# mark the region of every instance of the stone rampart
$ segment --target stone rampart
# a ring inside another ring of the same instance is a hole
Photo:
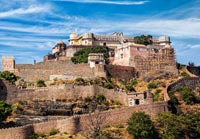
[[[172,91],[176,91],[174,90],[178,87],[182,87],[186,86],[191,88],[195,88],[199,86],[200,86],[200,78],[196,77],[185,77],[187,78],[182,78],[175,82],[171,84],[167,87],[167,92]]]
[[[61,120],[54,120],[46,122],[29,125],[26,126],[13,128],[3,129],[0,130],[0,138],[5,139],[27,139],[30,134],[34,132],[39,133],[43,133],[47,134],[53,129],[58,129],[62,134],[62,132],[73,133],[84,132],[88,132],[90,127],[91,123],[89,119],[97,117],[93,114],[84,114],[86,115],[74,116],[76,117],[71,117]],[[100,113],[101,118],[103,118],[103,125],[114,125],[124,123],[126,123],[133,113],[136,112],[143,111],[148,114],[153,118],[158,114],[158,113],[169,110],[167,108],[167,103],[165,102],[159,102],[161,103],[156,103],[148,105],[141,105],[133,107],[128,107],[111,110]]]
[[[137,70],[136,72],[135,68],[126,66],[112,65],[107,65],[106,64],[105,69],[107,72],[108,76],[109,76],[121,79],[128,80],[132,79],[137,77]]]
[[[198,77],[199,76],[200,78],[200,66],[198,67],[196,67],[186,66],[186,71],[188,71],[190,76],[192,77]],[[192,75],[193,76],[191,76],[191,75]]]
[[[127,92],[117,91],[113,89],[106,89],[102,87],[95,85],[94,87],[95,95],[98,94],[103,94],[107,99],[114,100],[121,102],[123,105],[128,106],[128,97],[126,93]]]
[[[22,101],[31,100],[60,100],[67,99],[65,100],[73,99],[90,97],[94,96],[97,94],[104,94],[107,99],[120,101],[122,104],[127,106],[128,105],[127,100],[127,96],[126,92],[116,91],[113,89],[106,89],[97,85],[93,85],[85,86],[69,84],[64,84],[60,85],[47,87],[43,87],[34,89],[18,89],[15,87],[16,90],[14,91],[10,91],[7,93],[7,97],[6,97],[8,102],[12,102],[12,103],[16,102],[20,100]]]
[[[9,82],[4,80],[5,81],[0,80],[3,82],[0,82],[0,86],[4,86],[4,91],[0,91],[0,100],[6,100],[7,102],[14,103],[18,101],[35,100],[52,100],[50,101],[59,100],[70,100],[82,98],[90,97],[94,96],[98,94],[103,94],[107,99],[111,100],[115,100],[121,102],[123,105],[128,106],[128,97],[129,95],[124,91],[111,89],[107,89],[97,85],[86,85],[88,86],[69,84],[63,84],[46,87],[42,87],[33,89],[19,89],[14,85],[10,84]]]
[[[32,133],[33,133],[34,130],[32,125],[25,125],[27,126],[17,127],[10,128],[4,129],[0,129],[0,139],[28,139],[28,136]]]
[[[49,76],[52,75],[68,75],[76,77],[94,78],[95,74],[88,64],[73,64],[71,61],[67,60],[61,60],[57,61],[51,61],[41,62],[34,65],[16,65],[17,73],[21,78],[27,81],[35,81],[40,79],[45,80],[49,80]]]

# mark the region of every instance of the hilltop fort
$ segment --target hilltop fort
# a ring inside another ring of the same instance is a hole
[[[55,78],[67,78],[74,79],[78,77],[89,78],[101,77],[105,77],[109,75],[114,76],[121,78],[126,78],[126,76],[130,79],[136,77],[141,77],[146,75],[149,73],[157,71],[168,72],[176,75],[177,72],[174,49],[170,44],[170,38],[166,36],[155,38],[151,37],[149,41],[152,42],[148,45],[138,44],[134,41],[134,37],[128,36],[123,35],[123,33],[114,33],[111,35],[97,35],[93,33],[86,33],[79,35],[75,33],[71,33],[69,39],[69,43],[68,47],[63,41],[58,42],[52,49],[52,54],[45,55],[43,62],[36,63],[32,64],[15,64],[15,61],[13,57],[2,57],[2,71],[11,71],[18,75],[22,78],[28,81],[34,81],[40,79],[47,80]],[[74,52],[75,53],[83,48],[88,47],[93,47],[98,46],[105,47],[109,52],[109,56],[110,64],[106,66],[101,54],[93,54],[89,55],[88,59],[90,64],[73,64],[70,59],[74,56]],[[129,75],[125,75],[124,71],[126,70]],[[124,74],[117,74],[119,72]]]
[[[20,79],[14,84],[5,78],[0,78],[0,99],[12,104],[16,107],[12,115],[16,125],[19,123],[20,127],[9,128],[5,129],[0,129],[0,138],[8,139],[13,138],[27,139],[31,135],[38,133],[49,134],[54,128],[61,133],[67,132],[70,135],[80,133],[84,135],[91,132],[90,126],[91,124],[90,119],[98,116],[95,112],[99,107],[103,110],[98,112],[100,116],[105,117],[102,122],[101,126],[104,127],[108,125],[115,125],[127,123],[132,114],[136,112],[144,112],[153,118],[157,117],[159,113],[169,111],[176,113],[178,109],[177,102],[184,102],[174,98],[178,89],[186,86],[192,89],[194,93],[193,98],[195,99],[190,99],[192,94],[188,95],[185,99],[188,104],[198,103],[199,89],[200,82],[199,77],[199,67],[180,66],[178,71],[176,64],[175,54],[174,49],[171,45],[170,38],[166,36],[155,38],[149,35],[145,35],[133,37],[129,36],[124,36],[123,33],[114,33],[111,35],[98,35],[91,33],[87,33],[79,35],[73,32],[70,36],[68,45],[61,41],[56,44],[52,49],[52,53],[45,55],[42,62],[31,64],[15,64],[15,59],[11,56],[2,56],[2,71],[20,76]],[[82,53],[85,48],[85,50],[98,49],[106,50],[106,57],[103,52],[89,52],[85,55],[86,63],[76,63],[72,60],[78,53]],[[186,76],[192,77],[182,78]]]

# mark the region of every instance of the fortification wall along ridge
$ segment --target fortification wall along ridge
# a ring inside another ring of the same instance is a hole
[[[52,75],[68,75],[76,77],[94,78],[94,71],[90,68],[88,64],[73,64],[71,61],[67,60],[60,60],[58,61],[53,61],[41,62],[34,65],[16,65],[17,73],[21,78],[27,81],[35,81],[40,79],[45,80],[49,80],[49,76]]]
[[[7,102],[12,102],[12,103],[16,102],[20,100],[22,101],[31,100],[61,100],[66,99],[66,100],[78,98],[83,98],[90,97],[94,96],[98,94],[104,94],[107,99],[120,101],[122,104],[127,105],[128,105],[126,92],[116,91],[113,89],[106,89],[97,85],[82,86],[70,84],[61,84],[61,85],[46,87],[39,88],[35,89],[17,89],[16,86],[13,90],[12,86],[13,87],[12,85],[10,89],[8,85],[7,86],[9,91],[6,93],[0,95],[2,98],[6,98]],[[5,96],[2,95],[6,94],[5,95]]]
[[[16,127],[4,129],[0,129],[0,139],[28,139],[28,137],[30,134],[34,132],[33,126],[31,125],[25,125],[27,126]]]
[[[191,88],[195,88],[199,86],[200,86],[200,78],[196,77],[184,77],[186,78],[182,78],[175,82],[171,84],[167,87],[167,92],[172,91],[176,91],[174,90],[178,87],[182,87],[186,86]]]
[[[200,76],[200,66],[198,67],[187,66],[185,67],[188,74],[192,77],[196,77]]]
[[[34,132],[39,133],[48,133],[53,129],[58,129],[61,133],[65,132],[70,133],[84,132],[88,132],[90,123],[89,121],[89,117],[94,119],[95,115],[94,114],[90,115],[88,114],[84,114],[86,115],[83,115],[67,118],[63,120],[54,120],[46,122],[29,125],[21,127],[10,128],[6,129],[1,129],[0,132],[0,139],[27,139],[30,134]],[[134,112],[143,111],[148,114],[153,118],[159,113],[165,111],[167,111],[167,102],[159,102],[161,103],[156,103],[149,105],[141,105],[134,107],[129,107],[111,110],[102,112],[101,115],[104,119],[103,125],[113,125],[127,122],[130,117]]]

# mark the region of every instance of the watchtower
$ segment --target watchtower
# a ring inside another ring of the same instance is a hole
[[[14,72],[15,68],[15,61],[13,56],[2,56],[2,71],[7,71]]]
[[[88,63],[90,64],[90,68],[94,68],[96,64],[97,66],[97,64],[100,65],[104,65],[105,63],[104,57],[103,53],[90,53],[88,57]]]

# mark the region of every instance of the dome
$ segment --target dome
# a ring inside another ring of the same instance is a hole
[[[78,35],[74,32],[70,34],[70,39],[75,39]]]

